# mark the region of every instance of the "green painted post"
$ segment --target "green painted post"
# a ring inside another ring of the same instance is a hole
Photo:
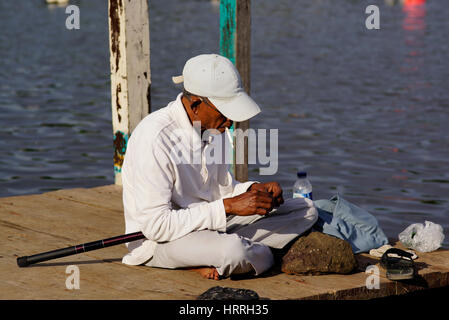
[[[235,14],[236,4],[236,0],[220,0],[220,54],[228,58],[235,64],[235,49],[236,27]],[[230,153],[232,156],[232,163],[230,169],[233,175],[235,176],[235,155],[234,148],[231,147]],[[231,134],[235,133],[234,132],[234,124],[230,129]],[[235,146],[235,138],[233,143]]]
[[[250,0],[220,0],[220,54],[231,60],[236,66],[239,71],[245,91],[249,94],[250,90],[250,11]],[[237,180],[243,182],[248,180],[248,146],[247,137],[244,137],[244,164],[236,164],[236,152],[240,151],[233,148],[233,163],[231,170]],[[236,129],[241,129],[243,132],[249,129],[249,121],[235,123],[231,129],[231,133]],[[234,146],[236,146],[236,137],[234,137]],[[240,132],[236,131],[237,135]]]
[[[236,50],[235,46],[236,36],[236,4],[237,0],[220,0],[220,54],[228,58],[235,64],[236,56]]]

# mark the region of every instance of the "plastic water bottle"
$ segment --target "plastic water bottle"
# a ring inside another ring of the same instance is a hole
[[[307,173],[305,172],[298,172],[297,175],[297,179],[293,187],[293,198],[301,197],[306,198],[313,199],[312,194],[312,186],[310,182],[307,178]]]

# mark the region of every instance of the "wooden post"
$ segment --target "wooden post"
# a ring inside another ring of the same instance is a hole
[[[250,9],[251,5],[250,0],[220,0],[220,54],[230,59],[236,66],[240,74],[245,91],[250,94],[250,54],[251,24]],[[248,139],[246,135],[244,138],[244,164],[236,164],[236,153],[240,151],[235,149],[232,170],[237,180],[243,182],[248,181]],[[239,122],[234,124],[234,132],[239,133],[236,129],[241,129],[244,133],[249,127],[249,121]],[[234,146],[236,146],[235,140],[239,137],[234,137]]]
[[[151,105],[150,100],[150,46],[149,31],[148,0],[109,0],[109,28],[110,50],[112,114],[114,139],[114,163],[115,183],[121,186],[121,170],[126,150],[128,140],[132,132],[142,118],[150,112]]]

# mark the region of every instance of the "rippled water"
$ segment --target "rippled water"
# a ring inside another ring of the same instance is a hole
[[[278,180],[289,197],[297,169],[307,169],[313,185],[315,199],[328,198],[337,193],[372,212],[378,219],[388,236],[394,237],[409,224],[428,220],[444,225],[446,237],[445,244],[449,244],[449,211],[448,207],[449,167],[448,113],[449,103],[449,45],[447,40],[449,8],[445,0],[434,0],[418,6],[396,4],[391,6],[382,1],[328,0],[275,1],[252,0],[251,94],[264,111],[250,122],[252,128],[279,128],[279,169],[276,176],[258,176],[258,166],[250,165],[250,178],[261,181]],[[63,188],[88,187],[113,183],[112,142],[107,15],[107,0],[71,1],[81,9],[81,29],[69,31],[65,27],[65,8],[45,5],[44,1],[2,1],[0,5],[0,158],[0,196],[36,193]],[[153,111],[163,107],[176,96],[178,90],[170,82],[171,76],[179,74],[186,59],[200,53],[219,52],[219,10],[216,1],[150,1],[152,96]],[[378,4],[381,14],[381,30],[365,29],[365,7],[370,4]]]

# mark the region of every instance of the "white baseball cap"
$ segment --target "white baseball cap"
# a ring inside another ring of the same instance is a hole
[[[181,76],[172,77],[173,83],[178,84],[183,82],[185,90],[192,94],[208,98],[214,105],[225,117],[238,122],[247,120],[258,114],[261,110],[254,100],[246,93],[242,87],[240,76],[237,69],[231,61],[225,57],[215,54],[201,54],[190,59],[186,62]]]

